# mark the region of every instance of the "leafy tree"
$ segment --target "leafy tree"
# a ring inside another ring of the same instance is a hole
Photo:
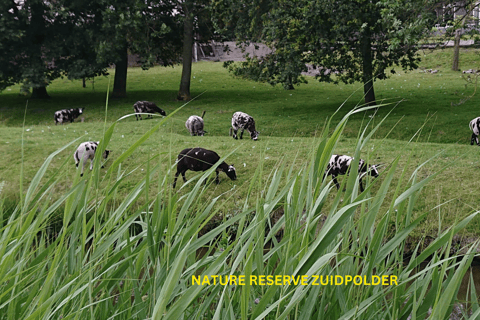
[[[192,64],[192,53],[194,38],[194,4],[193,0],[185,0],[182,7],[183,8],[184,20],[183,42],[182,59],[182,72],[179,93],[178,91],[177,98],[179,100],[191,100],[190,91],[191,72]]]
[[[57,0],[53,1],[39,0],[29,0],[21,1],[12,0],[0,2],[0,42],[0,50],[4,53],[0,57],[0,90],[16,83],[22,83],[25,90],[33,89],[32,97],[48,98],[46,87],[53,79],[67,75],[70,79],[85,78],[106,74],[106,68],[113,63],[116,67],[114,87],[114,96],[126,96],[126,88],[128,52],[140,54],[144,69],[156,63],[171,65],[179,61],[181,46],[179,27],[181,23],[175,13],[176,1],[106,0]]]
[[[86,36],[81,26],[86,15],[73,14],[73,11],[65,6],[66,2],[61,0],[55,1],[33,0],[18,1],[12,0],[0,2],[0,49],[3,53],[0,57],[0,90],[16,83],[22,83],[23,90],[28,91],[33,88],[32,98],[49,98],[45,87],[56,78],[68,74],[72,76],[79,72],[80,66],[89,66],[89,71],[82,76],[90,76],[104,73],[105,65],[98,65],[88,49],[92,47],[91,37]],[[73,6],[76,2],[69,3]],[[74,52],[75,48],[80,50]]]
[[[113,92],[113,97],[126,97],[126,91],[128,60],[128,53],[138,54],[142,68],[146,69],[156,64],[160,64],[164,66],[172,65],[180,61],[181,43],[180,29],[181,25],[181,18],[176,13],[177,3],[173,1],[104,0],[103,23],[97,41],[99,60],[115,64],[115,78]]]
[[[281,83],[288,89],[306,80],[300,74],[307,71],[309,65],[318,70],[318,81],[352,83],[360,80],[364,85],[365,103],[375,105],[375,96],[373,83],[375,79],[385,79],[389,73],[395,73],[394,66],[409,70],[416,68],[419,61],[415,54],[418,48],[416,45],[432,22],[433,17],[427,1],[413,0],[409,1],[383,0],[301,0],[297,1],[287,0],[272,1],[268,0],[240,1],[231,0],[221,0],[215,3],[216,15],[216,24],[220,32],[228,31],[235,34],[237,41],[243,44],[251,42],[262,42],[273,50],[264,57],[247,57],[247,60],[239,65],[229,65],[229,68],[237,74],[261,81],[267,81],[272,84]]]
[[[191,100],[190,89],[193,43],[197,40],[210,40],[215,38],[219,35],[214,34],[213,24],[211,22],[211,8],[207,0],[199,0],[195,1],[191,0],[187,0],[178,2],[180,12],[183,17],[183,38],[182,61],[182,73],[179,91],[177,95],[178,100]]]

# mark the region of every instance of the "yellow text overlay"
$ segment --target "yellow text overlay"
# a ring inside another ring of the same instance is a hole
[[[324,286],[331,285],[349,285],[353,284],[358,286],[363,285],[367,286],[376,285],[381,285],[385,286],[398,285],[397,280],[397,276],[391,275],[385,275],[379,276],[375,275],[369,276],[362,276],[358,275],[354,276],[348,275],[343,276],[339,275],[332,276],[312,275],[311,276],[305,275],[294,276],[284,275],[259,275],[261,276],[252,275],[248,276],[242,275],[237,276],[233,275],[209,275],[211,276],[206,275],[202,276],[192,276],[192,285],[247,285],[266,285],[270,286],[275,285],[279,286],[292,285],[320,285]]]

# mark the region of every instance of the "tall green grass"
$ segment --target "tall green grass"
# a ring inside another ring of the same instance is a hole
[[[206,232],[205,227],[223,206],[221,200],[233,197],[236,190],[205,199],[215,167],[190,179],[180,193],[171,188],[174,164],[165,170],[158,155],[149,156],[143,177],[134,183],[126,196],[117,197],[118,187],[130,177],[121,170],[122,161],[138,149],[167,119],[160,121],[114,161],[103,176],[99,172],[101,157],[95,159],[92,173],[82,178],[77,171],[71,185],[58,200],[52,202],[50,196],[61,177],[62,167],[46,182],[44,178],[52,159],[68,145],[51,154],[38,171],[21,200],[0,230],[0,319],[390,319],[425,318],[430,309],[432,319],[446,319],[451,312],[462,279],[473,258],[477,242],[470,246],[462,256],[449,254],[453,236],[479,213],[475,212],[440,233],[435,241],[409,258],[404,256],[405,238],[428,216],[427,212],[414,219],[412,214],[421,191],[438,173],[423,178],[416,169],[410,177],[403,173],[396,184],[392,184],[394,172],[402,172],[398,157],[388,165],[378,179],[369,181],[364,192],[359,192],[357,167],[359,156],[374,131],[360,133],[355,150],[355,164],[339,191],[322,177],[350,116],[369,108],[357,108],[345,115],[332,132],[327,124],[315,147],[299,168],[280,162],[269,172],[261,162],[250,180],[245,197],[236,214],[225,219]],[[262,285],[248,282],[244,285],[194,285],[191,278],[206,275],[254,276],[269,275],[309,276],[308,284]],[[397,276],[397,285],[312,285],[312,276]],[[63,209],[61,228],[54,233],[49,229],[58,207]],[[99,145],[100,155],[107,146],[115,128],[115,122],[105,133]],[[470,290],[472,319],[480,314],[475,291]],[[285,213],[278,219],[271,218],[280,208]],[[390,221],[395,221],[393,237],[388,231]],[[5,217],[1,199],[0,218]],[[391,199],[385,196],[390,190],[395,194]],[[134,202],[143,202],[143,206],[133,206]],[[269,178],[266,184],[263,179],[266,174]]]

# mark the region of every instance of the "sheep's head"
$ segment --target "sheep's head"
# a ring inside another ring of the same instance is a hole
[[[226,173],[228,177],[232,180],[236,180],[237,178],[236,174],[236,170],[233,164],[228,166],[228,169]]]
[[[110,151],[111,150],[105,150],[103,154],[103,158],[106,159],[108,158]]]
[[[255,141],[259,139],[258,138],[259,132],[258,131],[254,131],[250,133],[251,137],[251,139]]]
[[[377,165],[372,165],[369,167],[368,174],[370,175],[376,178],[377,178],[379,174],[378,170]]]
[[[84,109],[85,108],[79,108],[79,114],[82,114]]]

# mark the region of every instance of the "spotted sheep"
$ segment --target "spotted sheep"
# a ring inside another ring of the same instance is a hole
[[[133,106],[136,115],[136,119],[138,122],[138,119],[142,120],[141,114],[139,113],[158,113],[163,116],[166,116],[166,112],[157,106],[155,103],[147,101],[137,101]],[[152,118],[154,117],[150,114],[146,116],[148,117],[146,118]]]
[[[65,109],[56,111],[54,114],[55,126],[59,123],[63,124],[64,123],[69,121],[71,123],[83,113],[84,109],[85,108],[76,108],[74,109]]]
[[[188,170],[197,171],[205,171],[209,169],[219,161],[220,159],[219,155],[213,151],[201,148],[188,148],[181,151],[178,156],[177,165],[177,172],[176,172],[173,184],[173,188],[175,188],[177,179],[180,174],[182,175],[184,182],[186,182],[185,172]],[[229,165],[223,161],[216,169],[216,176],[215,181],[218,185],[219,181],[219,172],[222,171],[226,173],[228,177],[232,180],[236,180],[236,171],[234,165]]]
[[[255,122],[253,118],[249,115],[245,113],[241,112],[234,112],[232,119],[232,127],[230,130],[230,135],[232,135],[232,130],[233,128],[233,138],[238,140],[237,133],[240,128],[241,130],[240,135],[240,139],[244,138],[243,137],[243,133],[245,129],[250,133],[252,139],[256,141],[258,138],[259,132],[256,131],[255,126]]]
[[[204,128],[204,121],[203,119],[205,114],[204,110],[201,117],[200,117],[196,115],[193,115],[188,118],[185,124],[186,128],[188,129],[192,137],[193,136],[204,136],[205,133]]]
[[[354,159],[352,157],[344,155],[332,155],[324,175],[324,178],[330,174],[338,190],[340,187],[340,185],[336,179],[338,175],[346,175],[349,171],[350,165]],[[360,191],[363,192],[364,190],[362,179],[364,175],[368,174],[376,178],[379,175],[378,170],[376,165],[367,165],[364,160],[360,159],[359,162],[359,170],[358,168]]]
[[[480,146],[479,138],[478,137],[480,133],[480,117],[478,117],[470,121],[469,126],[472,131],[473,131],[471,139],[471,145],[473,145],[476,141],[476,144]]]
[[[81,143],[77,149],[74,154],[75,164],[76,162],[76,164],[77,169],[80,162],[83,161],[82,171],[81,172],[81,176],[83,176],[84,169],[86,164],[87,160],[90,159],[90,170],[94,169],[93,168],[93,161],[95,154],[95,152],[98,146],[99,142],[88,141],[90,142],[85,142]],[[103,154],[103,159],[107,159],[110,152],[109,150],[105,150]],[[104,166],[101,167],[104,168]]]

